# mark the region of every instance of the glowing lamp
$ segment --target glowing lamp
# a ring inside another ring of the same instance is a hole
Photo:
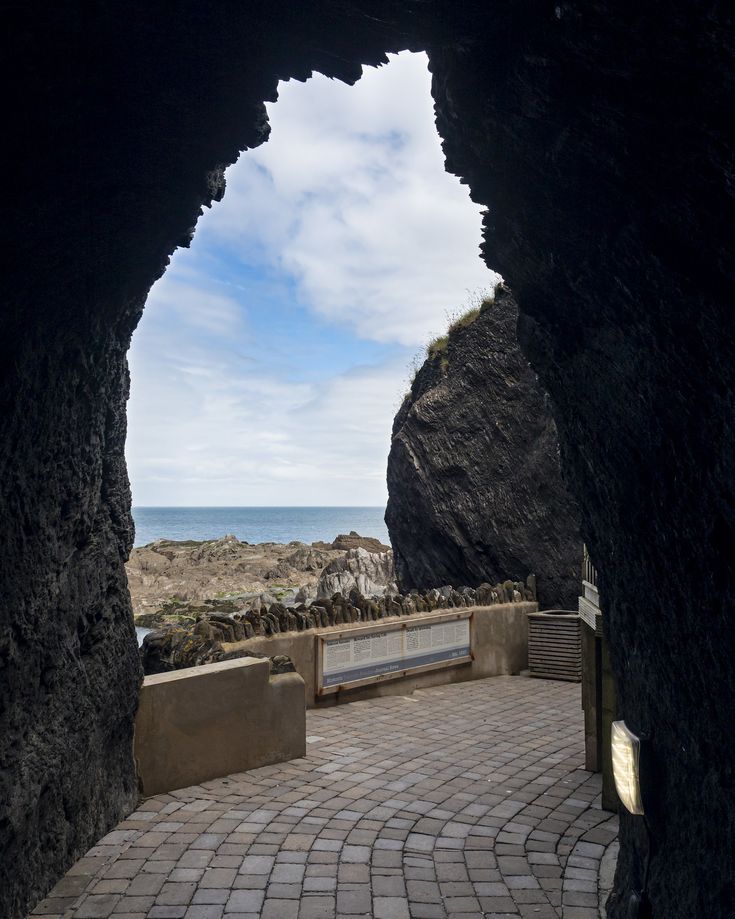
[[[631,814],[644,815],[640,784],[640,760],[641,740],[628,727],[623,720],[612,722],[611,732],[613,773],[616,788],[620,801]]]

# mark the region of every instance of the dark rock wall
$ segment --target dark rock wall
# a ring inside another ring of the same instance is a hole
[[[554,402],[563,462],[582,512],[582,531],[598,568],[624,715],[635,729],[649,731],[657,774],[651,809],[650,894],[657,917],[732,916],[735,746],[729,703],[735,684],[732,614],[735,445],[733,441],[733,110],[735,106],[735,46],[731,8],[722,2],[581,3],[320,0],[316,2],[104,2],[82,8],[10,0],[3,19],[12,47],[7,152],[4,206],[9,235],[0,324],[0,517],[2,589],[0,632],[0,915],[14,918],[134,800],[130,738],[138,670],[122,568],[130,543],[129,497],[121,455],[125,388],[124,353],[147,291],[176,245],[187,243],[201,205],[222,194],[221,168],[267,135],[262,100],[273,98],[278,77],[306,78],[312,68],[351,82],[388,50],[429,49],[438,119],[451,169],[467,181],[475,199],[487,205],[485,258],[510,282],[519,303],[524,346]],[[623,897],[642,879],[646,840],[638,822],[624,818],[613,916],[624,916]]]
[[[448,50],[432,56],[435,95],[449,169],[466,177],[475,198],[487,204],[485,256],[511,283],[521,309],[521,342],[554,402],[566,475],[582,509],[582,532],[597,568],[622,715],[633,729],[651,737],[649,817],[652,839],[649,891],[654,917],[727,917],[735,915],[735,745],[731,699],[735,690],[734,584],[735,494],[733,264],[733,111],[735,49],[732,10],[718,3],[653,5],[561,3],[546,16],[529,15],[523,28],[490,41],[484,56]],[[620,860],[609,915],[626,917],[629,890],[643,885],[648,846],[642,820],[622,815]]]
[[[389,497],[386,514],[401,590],[426,589],[448,583],[475,587],[482,583],[536,576],[539,601],[542,607],[576,609],[580,586],[581,547],[577,507],[562,482],[556,429],[546,398],[518,345],[517,330],[518,308],[508,289],[498,286],[494,301],[470,324],[450,332],[446,351],[430,354],[420,368],[395,419],[387,471]]]
[[[392,36],[380,24],[352,27],[353,11],[330,4],[259,2],[107,2],[75,8],[11,1],[3,10],[13,75],[7,82],[15,119],[8,126],[12,178],[3,197],[8,235],[0,319],[0,918],[19,919],[78,857],[135,805],[136,787],[131,740],[141,673],[124,570],[133,537],[129,489],[123,457],[127,384],[125,355],[148,292],[177,246],[188,244],[202,207],[223,195],[223,170],[243,148],[264,142],[268,132],[263,101],[274,98],[279,77],[308,78],[313,68],[353,83],[361,76],[361,61],[383,62],[385,49],[404,47],[408,38]]]
[[[15,386],[2,397],[3,436],[0,440],[0,518],[2,525],[0,628],[0,915],[19,919],[27,903],[43,895],[56,875],[135,804],[137,793],[132,757],[132,719],[136,708],[140,671],[125,575],[120,566],[132,543],[128,485],[124,459],[125,413],[128,379],[124,346],[102,324],[94,324],[83,338],[76,329],[37,327],[25,342],[16,339],[17,352],[5,356],[5,367],[17,373]]]

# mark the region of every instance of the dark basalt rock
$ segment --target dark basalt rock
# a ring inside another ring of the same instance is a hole
[[[125,413],[128,379],[124,353],[114,334],[100,329],[83,356],[68,341],[36,342],[37,353],[19,361],[26,371],[21,389],[15,386],[10,407],[0,378],[0,518],[2,528],[0,568],[0,916],[15,919],[26,914],[25,905],[44,894],[57,875],[137,803],[137,789],[132,752],[133,720],[142,675],[124,571],[120,566],[133,541],[124,457]],[[7,379],[8,361],[0,372]]]
[[[392,50],[427,49],[438,123],[448,163],[487,211],[484,256],[509,282],[519,303],[522,345],[553,401],[565,473],[581,510],[583,535],[598,570],[622,716],[650,738],[654,779],[648,819],[654,844],[646,873],[648,843],[641,822],[623,815],[620,858],[610,916],[626,917],[629,893],[647,878],[654,917],[728,919],[735,914],[735,745],[729,701],[735,694],[735,428],[734,189],[735,32],[730,6],[713,0],[658,3],[363,0],[225,3],[110,0],[88,16],[32,0],[10,5],[5,19],[12,109],[22,113],[9,130],[4,212],[8,235],[0,327],[0,580],[0,916],[18,918],[84,850],[133,806],[135,782],[130,743],[139,670],[123,566],[131,544],[128,488],[122,450],[126,388],[125,352],[151,286],[178,245],[187,245],[201,208],[223,196],[223,167],[268,136],[263,100],[275,98],[278,78],[306,79],[313,70],[350,82]]]
[[[545,607],[575,609],[580,587],[581,543],[577,508],[561,478],[557,433],[548,402],[517,342],[518,307],[508,289],[499,285],[493,302],[486,302],[475,320],[451,330],[445,350],[430,353],[419,369],[395,419],[387,471],[389,498],[385,517],[393,547],[396,571],[401,590],[432,588],[447,583],[473,585],[536,573],[540,603]]]
[[[277,655],[270,658],[270,671],[271,675],[276,675],[294,672],[297,672],[291,658],[285,655]]]

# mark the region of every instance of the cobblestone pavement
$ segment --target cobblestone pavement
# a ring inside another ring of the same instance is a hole
[[[616,819],[599,808],[600,778],[583,770],[583,738],[579,685],[517,677],[498,677],[307,713],[308,752],[305,758],[220,779],[148,800],[76,864],[32,914],[60,919],[279,919],[412,919],[599,918],[599,862],[616,837]]]

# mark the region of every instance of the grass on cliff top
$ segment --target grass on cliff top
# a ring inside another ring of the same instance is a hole
[[[449,368],[448,347],[451,336],[457,332],[469,326],[487,309],[491,306],[494,300],[495,289],[491,291],[485,290],[477,290],[469,297],[469,305],[460,313],[448,313],[448,327],[446,333],[431,340],[426,346],[425,352],[428,359],[432,361],[439,359],[441,371],[445,371]],[[422,365],[422,358],[417,354],[412,361],[412,371],[408,390],[403,397],[404,402],[411,398],[413,384]]]
[[[445,355],[451,336],[457,332],[471,325],[493,302],[493,295],[486,293],[475,295],[473,305],[460,314],[450,318],[447,333],[430,341],[426,349],[427,356],[432,359]]]

